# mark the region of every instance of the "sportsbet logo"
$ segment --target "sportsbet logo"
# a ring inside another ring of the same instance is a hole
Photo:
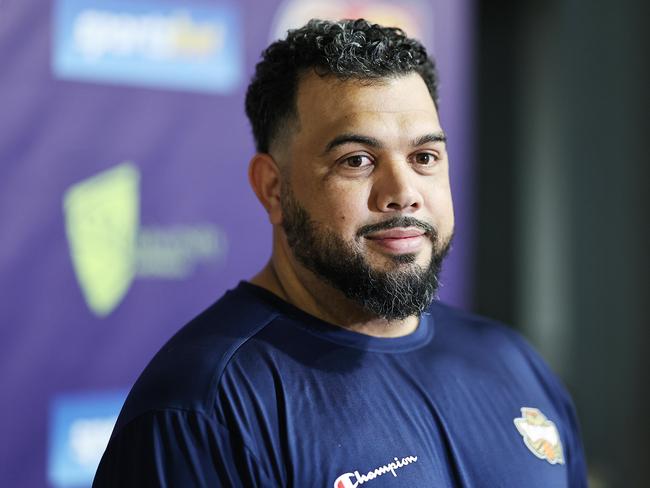
[[[54,30],[52,67],[55,75],[63,79],[115,83],[149,87],[223,93],[229,93],[239,85],[242,76],[243,56],[243,37],[239,10],[236,6],[221,2],[193,2],[166,0],[58,0],[53,4]]]
[[[137,167],[130,163],[124,163],[74,185],[65,193],[63,201],[66,230],[73,267],[86,302],[91,311],[101,317],[109,315],[124,298],[136,276],[164,279],[183,279],[189,276],[197,265],[203,262],[217,262],[225,256],[227,245],[223,232],[213,224],[201,224],[144,228],[140,228],[140,203],[139,184],[140,176]]]
[[[100,391],[96,392],[83,392],[57,396],[53,401],[50,411],[48,468],[48,485],[57,488],[68,488],[90,486],[99,463],[107,444],[126,395],[126,391]]]

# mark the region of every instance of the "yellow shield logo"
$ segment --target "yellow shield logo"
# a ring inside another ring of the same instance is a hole
[[[139,173],[136,167],[130,163],[124,163],[74,185],[65,193],[63,202],[66,230],[73,266],[84,297],[90,309],[98,316],[106,316],[118,305],[128,290],[136,272],[136,251],[139,223]]]

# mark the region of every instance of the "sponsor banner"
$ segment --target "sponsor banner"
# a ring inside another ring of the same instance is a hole
[[[131,2],[123,0],[58,0],[55,5],[55,24],[53,44],[53,69],[55,76],[64,79],[113,83],[206,92],[227,93],[239,86],[242,78],[243,35],[238,11],[232,6],[225,4],[188,4],[184,2]]]
[[[57,396],[51,404],[48,467],[48,481],[53,486],[59,488],[90,486],[102,455],[106,447],[120,410],[127,395],[127,391],[111,391],[107,392],[90,392]]]
[[[0,486],[28,488],[87,486],[124,395],[100,392],[117,384],[129,387],[152,355],[182,326],[236,283],[257,273],[271,253],[271,229],[266,215],[247,183],[246,166],[254,149],[242,94],[261,52],[280,31],[300,25],[310,17],[366,17],[373,21],[399,26],[431,46],[435,41],[442,80],[443,122],[454,164],[453,182],[458,229],[453,251],[445,264],[444,299],[461,306],[469,301],[471,236],[468,232],[471,184],[471,115],[470,70],[472,1],[445,2],[424,0],[272,0],[263,2],[248,0],[27,0],[0,2],[0,45],[5,67],[0,76],[0,104],[8,115],[0,118],[0,160],[4,166],[0,187],[0,253],[1,383],[10,403],[6,414],[0,416]],[[350,465],[351,483],[370,475]],[[72,386],[85,394],[60,396]],[[377,460],[377,469],[391,460]]]

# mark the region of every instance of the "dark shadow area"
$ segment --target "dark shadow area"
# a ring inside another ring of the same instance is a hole
[[[647,187],[650,176],[647,146],[650,74],[648,67],[648,3],[637,0],[620,2],[590,1],[505,1],[479,2],[478,69],[478,224],[475,308],[482,313],[515,324],[560,374],[572,393],[580,417],[593,487],[647,487],[647,469],[649,422],[643,407],[650,399],[650,387],[646,377],[650,364],[645,350],[650,343],[648,335],[649,205]]]

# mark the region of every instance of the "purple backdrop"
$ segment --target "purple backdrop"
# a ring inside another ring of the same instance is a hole
[[[0,487],[87,486],[123,396],[153,354],[173,332],[243,278],[251,277],[270,257],[270,226],[247,183],[246,168],[254,148],[243,110],[245,87],[261,51],[277,33],[310,17],[365,17],[384,23],[398,23],[425,42],[436,57],[441,75],[441,117],[449,139],[457,224],[455,246],[447,262],[442,299],[465,307],[471,282],[472,124],[471,56],[472,0],[344,1],[224,1],[118,0],[0,0],[0,249],[0,376],[4,399],[0,421]]]

